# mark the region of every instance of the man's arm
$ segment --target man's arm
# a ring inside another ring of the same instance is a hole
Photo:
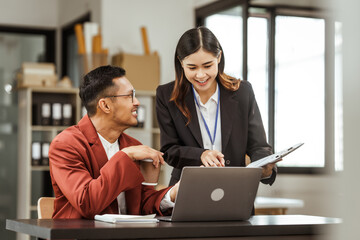
[[[51,145],[49,153],[50,163],[50,170],[56,183],[63,194],[77,211],[85,218],[92,219],[95,215],[100,213],[111,204],[121,192],[125,191],[141,184],[143,178],[135,163],[123,152],[119,151],[101,168],[99,176],[94,176],[95,169],[100,167],[98,165],[94,166],[92,161],[94,161],[94,155],[89,145],[88,148],[80,143],[72,143],[54,140]]]

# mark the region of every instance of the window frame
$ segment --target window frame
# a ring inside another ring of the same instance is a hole
[[[209,16],[214,14],[237,6],[241,6],[242,8],[242,15],[243,19],[248,19],[248,0],[224,0],[220,1],[217,1],[203,7],[197,8],[195,11],[196,26],[200,26],[204,25],[204,19]],[[243,25],[242,26],[243,31],[242,35],[243,37],[243,41],[242,52],[243,50],[242,63],[243,63],[242,70],[243,78],[247,80],[247,21],[243,21]]]
[[[196,18],[196,23],[198,27],[204,23],[204,19],[208,16],[225,10],[229,8],[241,5],[246,13],[243,14],[244,19],[251,17],[263,17],[268,19],[268,33],[269,39],[268,65],[269,69],[268,84],[269,88],[268,97],[268,134],[269,144],[274,147],[275,139],[275,55],[275,22],[276,16],[284,16],[307,17],[324,19],[325,23],[325,34],[324,75],[325,79],[324,88],[324,120],[324,159],[325,157],[324,167],[278,167],[280,173],[291,174],[331,174],[335,173],[335,76],[335,58],[335,46],[334,42],[335,22],[331,15],[322,9],[310,7],[301,7],[282,5],[272,5],[272,6],[248,4],[238,0],[228,0],[224,1],[218,1],[195,10]],[[249,22],[244,20],[243,33],[244,38],[243,47],[244,49],[243,64],[244,79],[247,79],[247,23]],[[249,13],[249,8],[260,8],[266,10],[264,14],[255,14]],[[276,151],[282,149],[273,149]]]
[[[45,61],[49,62],[56,63],[56,30],[52,28],[42,28],[24,27],[20,27],[5,25],[0,25],[0,32],[9,33],[27,34],[31,35],[36,34],[40,35],[44,35],[46,40],[45,43]]]

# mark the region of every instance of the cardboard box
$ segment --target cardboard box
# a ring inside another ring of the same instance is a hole
[[[155,91],[160,81],[160,60],[158,55],[155,51],[155,53],[148,55],[138,55],[122,53],[112,56],[112,65],[116,66],[120,66],[126,70],[126,76],[132,84],[136,90]]]
[[[46,87],[55,87],[57,82],[57,77],[55,73],[55,65],[51,63],[23,63],[22,65],[21,72],[17,74],[18,86],[19,87],[37,87],[41,86]]]
[[[55,87],[57,82],[57,76],[46,75],[36,74],[28,75],[24,75],[20,73],[17,77],[18,81],[18,87]]]
[[[91,54],[79,54],[78,56],[79,70],[82,77],[91,71],[98,67],[108,65],[108,54],[106,53],[95,53]]]

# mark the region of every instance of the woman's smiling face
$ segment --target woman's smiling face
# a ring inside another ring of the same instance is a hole
[[[196,52],[186,57],[181,61],[183,69],[184,69],[184,73],[188,81],[193,85],[195,89],[200,95],[205,94],[209,94],[215,92],[216,88],[216,81],[215,79],[218,74],[218,64],[220,61],[220,57],[217,57],[201,48]]]

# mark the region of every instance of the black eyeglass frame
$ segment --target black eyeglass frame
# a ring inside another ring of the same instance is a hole
[[[136,98],[135,93],[135,89],[132,89],[132,93],[128,94],[115,95],[111,96],[106,96],[103,98],[110,98],[119,97],[123,97],[127,96],[127,97],[131,96],[132,100],[132,104],[134,101],[135,96]]]

